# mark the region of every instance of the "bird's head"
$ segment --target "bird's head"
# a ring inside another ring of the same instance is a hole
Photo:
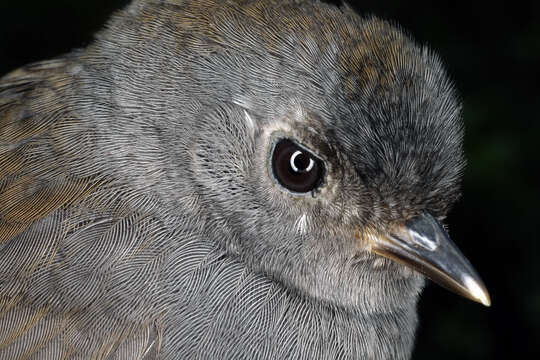
[[[189,2],[167,17],[176,27],[176,35],[182,42],[177,59],[165,70],[194,90],[185,96],[196,98],[190,110],[198,114],[194,131],[182,130],[182,150],[191,154],[188,163],[199,199],[210,214],[209,231],[229,252],[255,271],[263,273],[302,295],[337,305],[379,312],[415,302],[423,283],[421,273],[456,292],[485,304],[490,301],[484,286],[468,262],[450,240],[441,222],[459,196],[460,177],[464,166],[460,105],[453,88],[438,58],[425,48],[417,45],[392,24],[376,19],[363,19],[347,8],[340,9],[317,2],[254,2],[245,5]],[[144,17],[152,16],[151,10],[142,11]]]

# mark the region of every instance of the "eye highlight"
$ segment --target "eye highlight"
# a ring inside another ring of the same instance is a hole
[[[313,191],[322,184],[325,171],[324,164],[320,159],[304,148],[301,147],[294,142],[288,139],[279,139],[274,146],[271,161],[271,166],[273,175],[277,182],[288,190],[295,193],[307,193]]]

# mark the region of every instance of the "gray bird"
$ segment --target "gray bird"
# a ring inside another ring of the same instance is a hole
[[[91,45],[55,59],[26,66],[0,79],[0,359],[409,359],[412,350],[417,319],[416,304],[426,276],[458,293],[489,306],[490,300],[482,281],[448,236],[441,222],[458,197],[464,162],[459,101],[439,59],[386,21],[358,16],[350,8],[309,1],[215,0],[136,0],[116,14]]]

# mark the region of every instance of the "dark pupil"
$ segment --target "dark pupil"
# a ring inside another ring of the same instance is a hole
[[[272,167],[273,175],[280,184],[289,190],[293,192],[303,193],[312,191],[322,183],[324,168],[323,162],[308,151],[302,148],[292,141],[285,139],[281,139],[276,144],[272,156]]]
[[[311,161],[311,157],[307,154],[303,152],[294,157],[293,163],[298,171],[303,172],[309,167]],[[292,170],[295,171],[294,167]]]

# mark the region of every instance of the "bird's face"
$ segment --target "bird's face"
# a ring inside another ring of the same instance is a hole
[[[213,135],[197,150],[202,166],[198,167],[201,182],[213,185],[212,205],[221,214],[227,214],[224,220],[233,229],[236,236],[227,240],[227,247],[250,266],[308,297],[351,308],[361,306],[364,311],[389,311],[399,304],[414,304],[423,284],[419,271],[447,287],[470,298],[487,303],[480,280],[466,260],[453,245],[440,223],[459,194],[459,178],[463,163],[460,137],[461,130],[456,119],[446,119],[426,125],[422,117],[435,110],[425,103],[418,114],[406,113],[397,118],[366,120],[360,111],[355,117],[331,120],[297,102],[288,105],[288,111],[265,122],[258,121],[257,115],[244,108],[229,109],[225,121],[215,133],[215,122],[211,126]],[[410,93],[397,101],[409,102]],[[457,110],[446,116],[457,116]],[[446,121],[456,121],[451,127]],[[389,120],[388,129],[383,123]]]
[[[364,311],[387,311],[403,304],[414,304],[423,284],[421,272],[454,291],[486,304],[490,302],[483,285],[468,262],[452,243],[440,223],[459,196],[459,181],[464,164],[459,103],[438,59],[427,50],[417,46],[397,29],[376,19],[362,20],[352,13],[346,15],[328,6],[315,12],[322,17],[313,19],[310,10],[302,9],[293,25],[278,25],[284,18],[276,18],[265,27],[249,29],[251,12],[238,24],[228,18],[221,25],[219,13],[212,20],[213,53],[191,69],[214,106],[197,121],[190,169],[214,221],[209,230],[227,249],[254,270],[265,274],[304,296],[351,308],[361,306]],[[238,48],[235,42],[246,31],[244,47]],[[312,25],[294,27],[307,22]]]

